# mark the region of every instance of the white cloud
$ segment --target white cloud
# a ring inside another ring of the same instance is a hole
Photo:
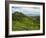
[[[13,13],[14,12],[17,11],[21,12],[25,14],[40,14],[40,8],[35,8],[37,7],[33,8],[34,7],[31,8],[27,7],[29,8],[25,7],[21,7],[19,8],[16,7],[12,8]]]

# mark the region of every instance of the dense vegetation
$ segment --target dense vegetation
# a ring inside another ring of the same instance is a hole
[[[13,13],[12,14],[12,29],[13,31],[17,31],[28,30],[39,30],[40,28],[40,16],[27,16],[21,13],[22,12],[17,12],[17,11]]]

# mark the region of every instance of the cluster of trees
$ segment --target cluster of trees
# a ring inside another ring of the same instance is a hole
[[[40,16],[36,16],[32,17],[33,21],[34,22],[40,23]]]
[[[18,21],[23,19],[24,16],[25,18],[25,15],[20,12],[15,11],[17,12],[12,13],[12,20],[17,20]]]

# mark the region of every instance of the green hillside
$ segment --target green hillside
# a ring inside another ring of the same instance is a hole
[[[30,30],[39,30],[40,28],[40,16],[27,16],[21,13],[22,12],[17,12],[17,11],[13,13],[12,14],[12,31],[17,31]]]

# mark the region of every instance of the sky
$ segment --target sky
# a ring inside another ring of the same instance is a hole
[[[18,11],[18,12],[22,12],[24,14],[34,14],[37,15],[35,14],[39,15],[40,13],[40,8],[38,7],[20,7],[12,6],[12,13]]]

